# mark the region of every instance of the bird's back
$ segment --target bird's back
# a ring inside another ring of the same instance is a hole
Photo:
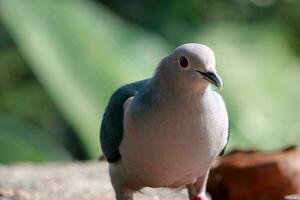
[[[148,82],[148,79],[136,82],[125,85],[116,90],[111,97],[107,106],[104,114],[102,120],[100,132],[100,140],[102,151],[109,163],[115,162],[120,159],[119,146],[122,140],[123,136],[123,104],[129,97],[134,96],[139,93],[139,91],[143,89]]]

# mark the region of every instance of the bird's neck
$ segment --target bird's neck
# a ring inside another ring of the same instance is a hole
[[[163,77],[158,74],[156,74],[152,79],[142,94],[140,98],[143,98],[143,102],[147,102],[148,106],[154,107],[152,109],[158,108],[162,108],[165,106],[169,107],[172,106],[179,107],[193,105],[198,105],[198,104],[204,96],[210,93],[209,85],[195,85],[197,86],[190,85],[189,87],[185,85],[175,84],[173,83],[177,80],[170,80],[169,77]]]

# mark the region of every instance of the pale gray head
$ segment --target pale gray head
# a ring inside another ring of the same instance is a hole
[[[193,43],[189,43],[180,46],[174,50],[171,54],[163,59],[160,64],[157,71],[162,73],[164,77],[171,81],[176,82],[176,85],[180,84],[185,87],[198,86],[206,87],[211,83],[221,90],[222,86],[222,80],[218,75],[216,71],[215,64],[215,59],[214,52],[208,47],[204,45]]]

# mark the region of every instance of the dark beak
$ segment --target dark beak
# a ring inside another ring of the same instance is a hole
[[[222,89],[223,84],[222,83],[222,79],[214,72],[202,72],[198,71],[203,77],[204,79],[208,81],[212,84],[216,86],[217,88]]]

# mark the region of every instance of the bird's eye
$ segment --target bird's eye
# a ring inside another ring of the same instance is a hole
[[[186,57],[185,56],[181,56],[179,59],[179,63],[180,67],[185,68],[187,68],[189,65],[189,63]]]

